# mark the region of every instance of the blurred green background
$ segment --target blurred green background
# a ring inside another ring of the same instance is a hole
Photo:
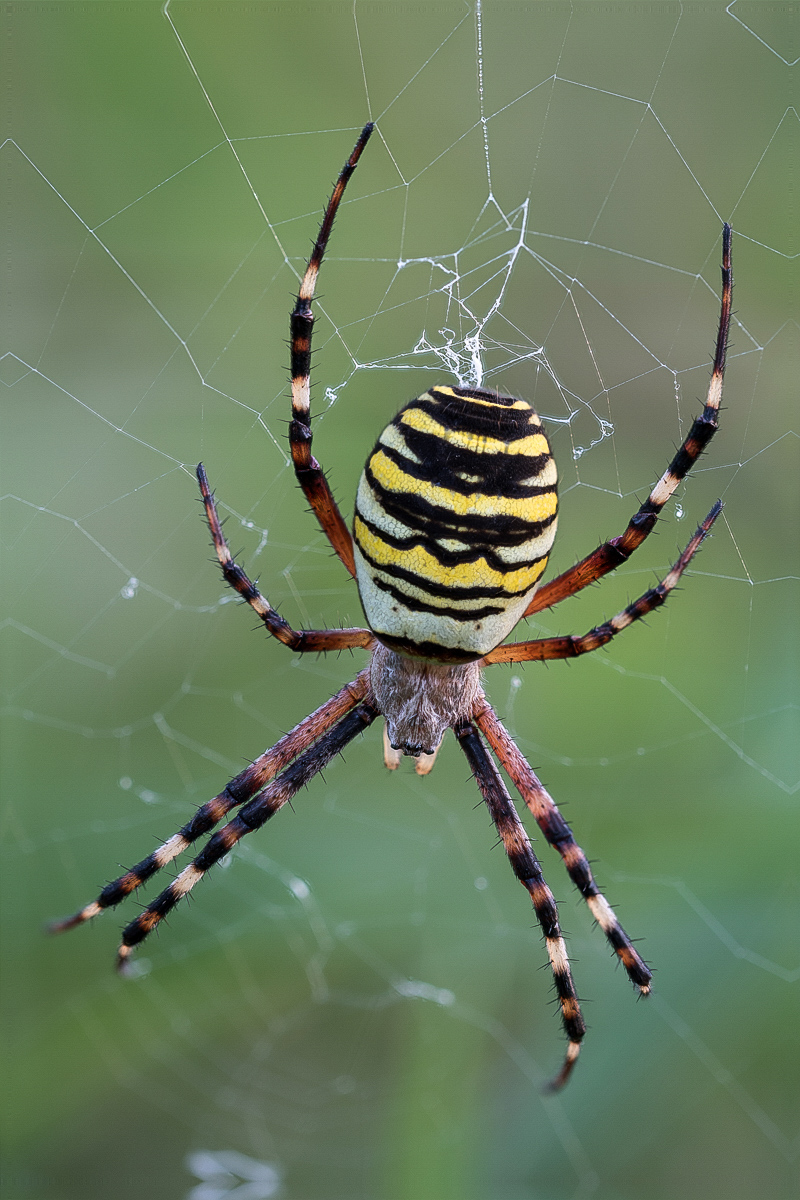
[[[793,5],[700,4],[357,3],[15,4],[4,9],[9,142],[3,148],[9,231],[2,410],[5,1128],[6,1200],[170,1197],[227,1195],[251,1173],[252,1197],[269,1195],[268,1163],[291,1200],[521,1200],[790,1197],[797,1163],[796,630],[797,464],[797,226],[789,227],[798,135],[790,94]],[[360,624],[357,594],[300,502],[286,455],[287,310],[332,180],[368,116],[379,126],[349,190],[321,280],[315,356],[316,449],[348,516],[360,468],[379,430],[408,397],[466,367],[468,338],[480,334],[489,384],[530,397],[549,421],[563,481],[555,572],[622,527],[686,431],[704,393],[717,319],[721,221],[735,226],[736,309],[721,431],[673,510],[626,570],[527,627],[535,634],[586,630],[649,586],[720,494],[725,516],[669,608],[579,664],[492,669],[486,688],[574,827],[623,921],[657,971],[653,999],[637,1004],[550,850],[541,853],[562,914],[591,1031],[570,1088],[554,1099],[540,1090],[563,1053],[539,936],[451,738],[429,779],[383,771],[376,728],[208,879],[139,956],[138,978],[120,981],[111,970],[118,932],[137,902],[59,940],[42,937],[43,922],[78,908],[124,865],[137,861],[258,753],[355,673],[362,656],[299,661],[253,628],[211,566],[191,470],[203,458],[243,562],[294,625]]]

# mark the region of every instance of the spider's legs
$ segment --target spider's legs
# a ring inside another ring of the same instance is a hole
[[[295,631],[269,603],[234,560],[223,533],[213,497],[202,462],[197,467],[196,471],[206,515],[216,554],[226,582],[242,596],[261,619],[269,633],[282,643],[297,652],[317,652],[334,651],[359,647],[369,648],[375,639],[369,630],[361,628]]]
[[[96,916],[107,908],[115,906],[212,828],[233,808],[248,801],[295,758],[307,749],[336,722],[361,702],[367,691],[369,673],[366,669],[327,702],[306,718],[226,785],[224,791],[201,806],[189,822],[147,857],[104,888],[98,898],[71,917],[52,923],[50,932],[62,932],[75,927]]]
[[[538,590],[523,615],[528,616],[547,608],[576,593],[624,563],[652,531],[664,506],[707,446],[718,427],[718,417],[721,399],[731,312],[732,282],[731,253],[731,227],[725,223],[723,232],[722,295],[714,362],[704,410],[694,422],[686,438],[666,470],[636,514],[632,518],[623,534],[604,543],[588,556]]]
[[[581,1041],[586,1031],[571,973],[565,944],[560,929],[556,903],[546,883],[526,832],[498,770],[473,725],[456,726],[455,733],[468,760],[515,874],[529,893],[545,939],[568,1045],[564,1064],[549,1088],[556,1090],[565,1084],[578,1057]]]
[[[118,968],[123,969],[133,947],[139,944],[195,885],[213,865],[232,849],[241,838],[259,828],[283,806],[376,718],[377,712],[369,703],[363,702],[346,715],[267,786],[263,792],[241,808],[238,814],[209,839],[204,848],[164,891],[125,928],[118,954]]]
[[[342,169],[327,206],[315,245],[305,271],[290,322],[292,417],[289,432],[290,447],[297,479],[331,545],[351,575],[356,576],[351,535],[337,506],[321,467],[311,453],[310,398],[311,341],[314,319],[311,306],[318,274],[341,198],[373,129],[372,123],[368,123],[364,128],[349,158]]]
[[[571,830],[548,793],[491,707],[486,704],[473,718],[522,796],[549,844],[560,853],[571,879],[583,896],[593,916],[603,931],[633,983],[643,995],[649,993],[652,975],[618,921],[612,908],[597,887],[584,852],[575,842]]]
[[[640,597],[614,617],[581,636],[573,635],[539,639],[501,645],[484,657],[483,664],[507,663],[572,658],[593,651],[606,644],[621,631],[663,604],[707,535],[722,509],[722,501],[717,501],[663,581]]]

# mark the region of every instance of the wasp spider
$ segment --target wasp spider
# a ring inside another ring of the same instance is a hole
[[[404,754],[414,757],[418,774],[429,773],[444,733],[451,728],[465,754],[515,874],[530,895],[548,953],[568,1046],[553,1087],[564,1085],[577,1058],[585,1029],[554,901],[497,763],[519,792],[548,843],[561,855],[568,873],[640,995],[649,993],[652,975],[595,882],[588,862],[555,804],[488,703],[481,685],[482,669],[493,664],[571,658],[595,650],[666,601],[722,509],[717,501],[664,579],[613,618],[584,634],[504,643],[520,619],[557,604],[624,563],[651,532],[663,508],[717,430],[731,303],[731,229],[724,225],[721,310],[712,375],[705,405],[672,461],[626,529],[546,585],[538,589],[554,539],[557,514],[557,470],[539,417],[526,401],[483,389],[438,385],[405,406],[381,434],[368,459],[358,487],[352,536],[311,451],[310,362],[315,284],[339,203],[374,126],[367,124],[341,172],[329,203],[290,318],[292,419],[288,436],[296,477],[334,551],[357,582],[368,628],[295,631],[270,604],[231,556],[202,463],[196,472],[208,523],[224,578],[256,612],[272,636],[296,653],[362,648],[371,654],[367,668],[246,768],[161,846],[104,889],[96,900],[52,928],[69,929],[116,905],[239,806],[239,812],[219,830],[175,880],[124,929],[117,962],[123,968],[131,952],[241,838],[260,827],[380,715],[385,719],[384,762],[395,770]]]

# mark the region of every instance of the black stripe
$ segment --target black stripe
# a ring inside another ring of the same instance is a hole
[[[372,558],[359,544],[359,549],[364,558],[371,564],[374,569],[396,579],[408,582],[430,595],[453,600],[503,599],[508,600],[526,595],[535,586],[536,580],[523,588],[511,591],[501,586],[486,586],[466,587],[437,583],[428,579],[418,572],[408,570],[396,564],[383,564]]]
[[[387,581],[373,576],[372,581],[375,586],[388,593],[408,610],[431,613],[438,616],[450,618],[462,623],[469,623],[484,617],[503,614],[506,610],[505,605],[500,607],[487,605],[480,608],[464,610],[429,604],[418,598],[410,596],[401,590],[394,587]]]
[[[409,656],[442,662],[462,664],[480,659],[484,655],[477,653],[469,652],[457,647],[449,647],[433,641],[418,642],[408,638],[396,637],[386,634],[376,633],[378,640],[390,649]]]
[[[407,426],[397,425],[409,452],[420,461],[409,458],[398,449],[379,440],[371,457],[380,450],[408,474],[414,478],[439,485],[465,495],[480,493],[511,498],[524,498],[533,497],[553,490],[553,484],[530,484],[525,481],[540,474],[551,460],[550,454],[532,455],[483,453],[452,445],[440,436],[415,430]],[[470,479],[465,480],[461,475],[469,475]]]
[[[708,419],[704,410],[700,417],[696,418],[688,436],[670,464],[668,470],[679,479],[683,479],[702,453],[718,428],[715,410]]]
[[[311,352],[310,347],[314,318],[310,311],[294,311],[290,317],[291,353],[291,378],[309,377],[311,362]],[[299,340],[305,340],[306,344],[305,349],[300,349],[298,344]]]
[[[418,409],[448,429],[480,436],[489,436],[512,442],[521,438],[543,432],[537,415],[533,409],[492,408],[471,404],[469,400],[431,392],[430,398],[423,396],[413,401],[402,409],[398,417],[406,410]],[[516,403],[510,397],[508,403]]]
[[[493,543],[511,547],[539,537],[556,520],[556,512],[541,521],[529,521],[507,514],[480,515],[475,513],[457,514],[443,506],[432,504],[412,492],[393,493],[384,488],[376,479],[368,462],[364,470],[364,476],[387,515],[432,539],[452,539],[475,543],[476,537],[484,537]]]
[[[518,397],[480,388],[454,387],[445,389],[441,386],[432,387],[418,399],[433,397],[440,403],[446,404],[452,403],[454,398],[466,400],[477,400],[496,408],[509,410],[513,413],[523,413],[539,422],[539,417],[534,408],[526,401]],[[524,407],[520,408],[514,407],[521,402]],[[502,414],[500,420],[504,419]]]
[[[483,558],[492,569],[502,573],[507,573],[532,567],[549,556],[550,550],[540,555],[510,563],[501,558],[489,545],[474,542],[471,546],[460,551],[445,549],[439,542],[424,536],[399,537],[366,518],[356,504],[355,514],[372,534],[396,550],[407,553],[418,547],[428,552],[442,567],[452,568],[468,563],[473,563]],[[356,534],[355,539],[364,557],[370,557]],[[492,538],[492,545],[498,545],[498,538]]]
[[[470,398],[486,401],[490,403],[506,407],[511,407],[518,402],[519,398],[484,389],[464,387],[449,387],[448,391],[459,397]],[[429,390],[430,394],[446,400],[451,398],[449,394],[445,392],[442,386],[435,386]]]

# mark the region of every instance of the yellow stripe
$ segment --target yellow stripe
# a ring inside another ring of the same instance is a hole
[[[450,567],[441,565],[435,557],[422,547],[416,545],[412,550],[401,551],[384,542],[369,530],[356,514],[354,525],[354,532],[358,545],[374,562],[389,566],[398,565],[420,577],[419,587],[424,593],[424,581],[428,581],[445,586],[462,587],[500,587],[508,593],[526,591],[533,587],[542,574],[547,564],[546,558],[532,566],[507,573],[502,573],[490,567],[484,558]]]
[[[399,468],[380,448],[370,458],[369,465],[378,483],[391,492],[416,494],[430,504],[442,507],[460,516],[471,514],[485,516],[508,515],[529,522],[541,521],[553,515],[557,508],[557,496],[554,490],[539,496],[519,499],[478,493],[466,495],[416,479]]]
[[[478,453],[540,456],[545,454],[549,455],[549,447],[546,437],[541,433],[520,438],[511,442],[489,437],[448,429],[420,409],[410,408],[402,412],[400,416],[401,423],[417,430],[440,438],[449,444]]]
[[[387,513],[373,489],[362,475],[358,488],[355,511],[362,519],[378,529],[380,534],[402,539],[412,538],[416,531]],[[495,553],[510,567],[529,562],[533,558],[549,552],[553,544],[556,531],[555,519],[545,527],[540,535],[515,546],[494,546]],[[437,537],[436,545],[447,551],[460,552],[470,548],[469,543],[456,537],[450,538]]]
[[[421,461],[417,455],[412,452],[405,441],[403,433],[392,423],[385,428],[378,439],[381,444],[397,451],[404,457],[413,462],[419,464]]]
[[[516,400],[510,405],[484,400],[471,396],[466,397],[457,395],[453,388],[442,386],[437,386],[425,395],[435,400],[442,395],[465,401],[471,404],[479,404],[487,407],[507,409],[511,408],[516,409],[526,409],[535,412],[525,400]]]

